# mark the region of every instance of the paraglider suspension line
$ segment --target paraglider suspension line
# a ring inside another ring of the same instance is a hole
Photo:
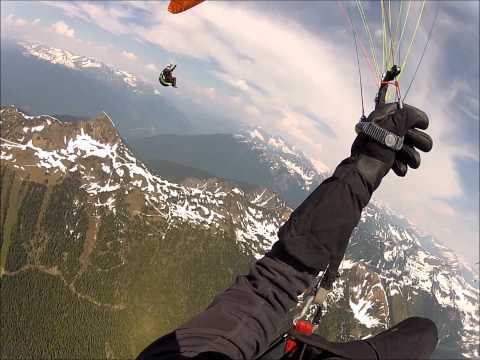
[[[357,66],[359,77],[360,91],[361,101],[362,115],[362,119],[365,118],[364,104],[363,89],[363,84],[361,70],[359,56],[357,41],[356,33],[354,30],[353,33],[355,48],[356,54]]]
[[[400,87],[399,82],[396,80],[392,80],[394,81],[382,81],[380,84],[381,86],[386,85],[391,85],[395,87],[396,91],[396,98],[397,102],[400,102],[401,98]]]
[[[415,79],[426,52],[427,49],[432,36],[433,31],[438,17],[440,6],[438,6],[436,10],[435,16],[427,38],[427,40],[423,49],[422,54],[416,67],[415,71],[407,89],[404,96],[403,101],[404,101],[407,96],[410,89]]]

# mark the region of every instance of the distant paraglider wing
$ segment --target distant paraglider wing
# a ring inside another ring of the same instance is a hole
[[[205,0],[171,0],[168,7],[169,12],[176,14],[183,12],[199,4]]]
[[[160,84],[166,87],[171,86],[171,82],[170,84],[165,78],[162,72],[159,77],[159,80]]]

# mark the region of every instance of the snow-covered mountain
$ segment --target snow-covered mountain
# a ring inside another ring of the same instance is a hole
[[[31,170],[25,167],[25,162],[34,164],[46,177],[65,176],[71,174],[82,182],[80,189],[85,191],[96,208],[106,207],[116,213],[116,195],[119,191],[126,196],[139,191],[143,197],[140,207],[146,206],[152,214],[166,218],[172,221],[187,221],[191,224],[206,227],[221,227],[227,219],[234,224],[237,241],[246,246],[256,245],[248,250],[257,257],[264,253],[273,243],[282,217],[269,215],[263,209],[285,212],[289,208],[273,193],[265,189],[251,194],[217,181],[203,181],[195,184],[195,188],[180,186],[153,175],[133,154],[123,142],[108,115],[104,113],[92,120],[69,125],[47,115],[29,116],[12,107],[2,109],[2,133],[1,160],[18,170],[27,172]],[[244,203],[238,205],[237,217],[233,218],[224,205],[241,199]],[[94,162],[94,167],[87,166]],[[275,203],[274,207],[266,205]]]
[[[294,180],[301,189],[306,192],[310,192],[324,180],[329,171],[328,167],[324,167],[317,169],[309,159],[299,150],[293,146],[288,144],[280,137],[271,135],[260,127],[257,127],[252,129],[246,130],[241,134],[234,135],[234,138],[241,142],[244,142],[250,145],[252,151],[259,153],[259,157],[263,162],[267,163],[272,172],[272,177],[278,180],[288,182]],[[292,185],[288,184],[287,187]]]
[[[126,71],[118,69],[114,67],[98,61],[90,57],[82,56],[74,54],[67,50],[46,46],[39,43],[20,42],[19,44],[24,48],[24,54],[28,56],[32,56],[53,64],[59,64],[69,68],[77,70],[88,69],[93,69],[101,71],[111,76],[115,76],[119,78],[129,86],[133,88],[138,88],[139,84],[136,76]],[[142,90],[135,89],[134,91],[142,92]],[[150,90],[154,93],[154,88]]]
[[[2,314],[2,333],[13,334],[10,351],[23,347],[14,338],[31,339],[30,347],[48,350],[41,341],[55,339],[58,357],[107,357],[132,356],[154,337],[169,330],[206,305],[217,291],[227,285],[235,274],[246,270],[253,259],[262,256],[276,239],[276,232],[291,210],[276,194],[267,189],[250,191],[217,179],[190,180],[188,185],[178,185],[153,174],[123,142],[108,115],[104,114],[90,120],[67,124],[49,115],[29,116],[12,107],[1,109],[2,223],[2,299],[3,309],[12,309]],[[452,252],[421,231],[405,218],[397,215],[386,207],[374,201],[364,210],[359,226],[355,230],[334,291],[329,295],[326,312],[319,331],[331,339],[342,340],[364,337],[378,332],[409,316],[417,315],[431,318],[438,325],[440,341],[436,358],[478,357],[479,316],[478,305],[479,291],[464,276],[465,269]],[[252,130],[250,135],[223,137],[227,144],[237,143],[274,169],[282,168],[299,184],[309,186],[322,177],[302,154],[281,140]],[[30,325],[49,321],[64,324],[65,333],[77,333],[78,324],[82,324],[83,344],[89,344],[90,354],[84,354],[85,347],[74,347],[56,334],[18,322],[18,310]],[[62,307],[62,311],[52,312],[47,309],[32,312],[44,303],[50,308]],[[45,291],[49,294],[41,305],[36,299],[45,297]],[[286,166],[282,158],[289,160],[295,166]],[[15,304],[8,305],[8,299],[15,299]],[[66,306],[62,302],[73,297]]]
[[[328,170],[318,171],[309,159],[304,156],[299,150],[288,144],[279,137],[269,135],[266,131],[260,128],[252,128],[235,135],[227,134],[195,135],[184,136],[178,135],[162,135],[146,138],[128,139],[128,143],[139,157],[153,168],[156,168],[159,161],[167,161],[202,170],[216,177],[226,179],[240,183],[267,188],[281,195],[292,207],[298,205],[310,191],[324,180],[328,174]]]
[[[478,358],[480,326],[479,291],[475,284],[465,279],[458,259],[450,250],[436,241],[433,237],[422,234],[404,218],[397,215],[387,208],[373,200],[363,212],[360,223],[352,235],[352,239],[342,268],[348,273],[352,269],[358,271],[359,265],[367,274],[377,274],[378,278],[372,283],[368,282],[373,289],[375,283],[380,296],[370,292],[373,301],[365,301],[365,296],[358,297],[356,302],[352,298],[365,291],[365,286],[358,287],[357,291],[350,289],[351,307],[356,319],[367,329],[376,329],[380,323],[384,329],[386,324],[396,323],[403,318],[405,314],[427,316],[435,321],[439,329],[439,353],[457,347],[459,352],[465,357]],[[376,316],[375,302],[382,298],[381,304],[388,303],[388,310],[380,317]],[[345,295],[344,281],[340,280],[333,295],[333,300]],[[347,275],[347,283],[351,277]]]
[[[2,333],[7,335],[1,357],[18,356],[18,352],[26,351],[30,356],[56,358],[132,358],[155,337],[167,331],[206,306],[218,290],[228,285],[235,274],[246,271],[254,259],[263,255],[276,239],[277,230],[291,210],[277,195],[266,189],[247,191],[220,180],[192,180],[188,186],[179,185],[152,174],[123,142],[108,115],[104,113],[90,120],[66,123],[48,115],[30,116],[13,107],[3,107],[1,111],[1,173],[2,189],[1,214]],[[57,326],[42,328],[44,322],[60,323],[64,334],[76,334],[83,339],[70,344],[56,332]],[[18,312],[29,326],[18,320]],[[61,308],[59,312],[47,310]]]

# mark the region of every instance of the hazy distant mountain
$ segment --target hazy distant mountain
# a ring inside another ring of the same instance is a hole
[[[296,148],[287,144],[281,138],[270,135],[261,128],[255,128],[236,135],[224,134],[183,136],[179,135],[159,135],[154,137],[128,140],[132,148],[140,158],[155,169],[155,161],[164,160],[203,170],[217,177],[268,188],[278,193],[292,206],[298,205],[312,189],[325,179],[328,169],[318,172],[311,162]]]
[[[187,134],[192,132],[192,126],[186,116],[164,99],[156,89],[144,83],[134,75],[110,66],[91,58],[74,54],[66,50],[58,49],[42,45],[22,42],[18,44],[8,42],[2,45],[1,88],[1,105],[13,104],[31,113],[67,114],[74,117],[87,118],[103,111],[107,112],[116,119],[116,123],[122,135],[152,135],[160,133],[176,133]]]

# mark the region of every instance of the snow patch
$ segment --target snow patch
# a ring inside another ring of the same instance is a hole
[[[350,307],[352,310],[355,318],[362,324],[368,328],[371,328],[380,324],[379,320],[368,315],[368,311],[372,308],[373,304],[365,299],[361,298],[357,303],[353,302],[350,298],[349,303]]]

